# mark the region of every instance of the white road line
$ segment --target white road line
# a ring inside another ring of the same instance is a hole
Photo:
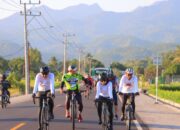
[[[143,130],[141,126],[137,120],[133,120],[133,121],[136,126],[138,130]]]

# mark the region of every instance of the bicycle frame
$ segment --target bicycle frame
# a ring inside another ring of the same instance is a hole
[[[109,116],[108,118],[109,112],[108,111],[107,102],[102,102],[102,108],[103,120],[103,124],[102,122],[103,128],[104,130],[108,130],[108,124]]]
[[[43,97],[36,97],[32,99],[34,100],[33,101],[35,105],[35,100],[34,99],[37,98],[39,99],[42,98],[42,102],[41,115],[40,120],[39,118],[41,126],[41,130],[49,130],[49,107],[47,102],[47,98],[48,99],[52,97],[41,96]]]
[[[132,119],[133,109],[131,104],[132,100],[132,95],[127,95],[130,97],[128,97],[125,109],[125,116],[127,128],[129,130],[131,130],[131,125]]]
[[[77,115],[76,104],[76,100],[75,95],[76,97],[76,91],[74,90],[75,91],[71,90],[72,91],[71,96],[70,107],[71,105],[70,109],[72,122],[72,130],[75,130],[75,120]],[[82,90],[78,92],[81,92],[79,93],[86,92],[86,90]],[[67,91],[63,91],[63,93],[67,94],[69,92]]]
[[[2,108],[6,108],[8,103],[8,101],[9,95],[8,97],[6,90],[3,94],[2,92],[1,98],[1,102]]]
[[[75,130],[75,119],[77,115],[76,106],[76,98],[75,97],[76,95],[74,91],[72,91],[72,92],[71,96],[72,95],[70,103],[71,102],[70,104],[71,106],[71,111],[72,125],[72,129]]]
[[[102,110],[103,120],[102,124],[103,130],[108,130],[109,126],[108,124],[109,120],[109,113],[107,103],[107,101],[98,99],[96,102],[102,102]],[[97,105],[96,106],[97,108]]]

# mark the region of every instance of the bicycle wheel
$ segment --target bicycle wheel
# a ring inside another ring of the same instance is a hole
[[[75,119],[76,115],[74,114],[76,114],[75,109],[75,101],[73,101],[75,100],[71,101],[71,111],[72,125],[72,129],[75,130]]]
[[[41,113],[40,123],[41,125],[41,130],[48,130],[48,122],[46,121],[49,121],[45,118],[47,118],[47,114],[48,114],[46,110],[46,108],[42,108]]]
[[[102,126],[103,124],[103,129],[106,130],[108,130],[108,121],[107,108],[103,108],[103,122]]]
[[[2,96],[1,99],[1,104],[3,110],[4,107],[4,96]]]
[[[44,123],[45,121],[45,130],[49,130],[49,109],[47,105],[45,108],[44,114],[45,116],[44,120],[45,119]]]
[[[132,112],[129,110],[127,113],[127,130],[131,130],[131,122],[132,116],[131,118]]]

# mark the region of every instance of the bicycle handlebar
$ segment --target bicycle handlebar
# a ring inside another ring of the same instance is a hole
[[[82,93],[88,91],[86,90],[78,90],[80,91],[74,90],[70,90],[70,91],[75,92],[77,91],[78,92]],[[68,90],[63,90],[63,93],[67,94],[69,92]]]
[[[50,99],[52,97],[48,96],[43,96],[41,97],[33,97],[33,102],[35,105],[35,99],[41,99],[39,98],[46,99]]]

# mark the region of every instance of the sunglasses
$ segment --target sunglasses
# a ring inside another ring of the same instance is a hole
[[[127,74],[129,77],[133,75],[131,74]]]

